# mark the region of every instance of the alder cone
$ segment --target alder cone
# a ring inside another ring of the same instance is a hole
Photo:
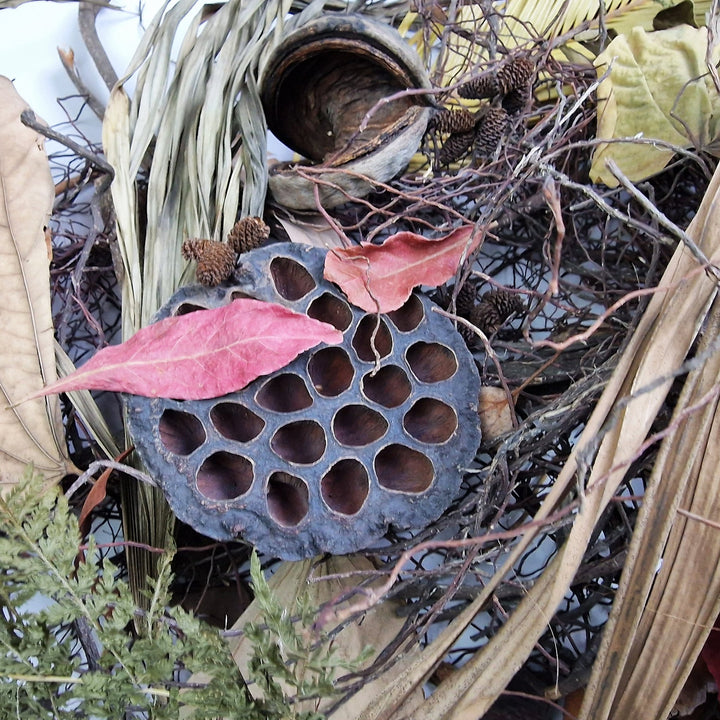
[[[496,332],[502,325],[504,321],[497,308],[491,303],[483,301],[474,307],[469,315],[468,320],[486,335],[490,335]],[[476,339],[475,335],[472,339]]]
[[[464,109],[442,109],[433,116],[428,126],[429,130],[445,134],[460,133],[466,133],[473,130],[476,124],[477,120],[474,114],[463,108]]]
[[[513,293],[507,290],[498,289],[485,293],[482,298],[481,302],[490,304],[496,308],[503,322],[509,318],[512,314],[525,312],[525,304],[521,296],[516,293]]]
[[[496,75],[494,73],[477,77],[459,86],[457,92],[460,97],[466,99],[482,99],[491,98],[499,94],[499,87]]]
[[[183,257],[187,260],[195,260],[197,264],[196,275],[198,282],[206,286],[216,286],[228,279],[233,273],[236,258],[234,250],[225,243],[208,239],[189,239],[184,241],[181,250]]]
[[[527,58],[519,57],[521,58],[514,58],[507,64],[502,66],[497,73],[497,84],[499,93],[504,95],[512,91],[528,87],[534,72],[535,68],[534,64]]]
[[[247,216],[237,221],[228,235],[228,243],[237,254],[248,252],[259,247],[265,243],[270,233],[270,229],[260,217],[254,216]]]
[[[515,115],[525,109],[531,97],[531,89],[529,88],[516,89],[511,91],[502,98],[502,108],[510,115]]]
[[[508,114],[503,107],[491,107],[483,118],[479,126],[477,134],[475,138],[475,148],[478,154],[482,156],[491,156],[499,145],[507,127],[509,120]]]
[[[467,318],[472,310],[475,306],[477,298],[477,289],[475,283],[467,280],[458,291],[455,302],[455,306],[457,314],[462,317]]]
[[[445,140],[440,149],[437,156],[437,163],[440,165],[446,165],[458,160],[469,151],[475,139],[475,130],[462,133],[453,133]]]

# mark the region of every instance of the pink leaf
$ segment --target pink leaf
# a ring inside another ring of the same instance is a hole
[[[368,312],[388,312],[400,308],[410,295],[414,287],[420,285],[436,286],[445,282],[454,275],[462,258],[476,248],[481,236],[473,237],[473,226],[464,226],[437,240],[430,240],[411,232],[400,232],[390,237],[381,245],[364,244],[353,248],[331,250],[327,253],[323,277],[340,286],[352,303]]]
[[[104,348],[78,370],[43,389],[39,395],[82,389],[107,390],[156,397],[183,399],[203,399],[220,396],[240,389],[256,378],[285,366],[299,354],[321,342],[335,344],[342,341],[342,333],[330,325],[298,313],[279,305],[250,299],[238,299],[223,307],[167,318],[142,329],[124,343]]]

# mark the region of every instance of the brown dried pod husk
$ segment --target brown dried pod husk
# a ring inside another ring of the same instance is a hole
[[[475,127],[477,120],[476,116],[465,108],[460,109],[442,109],[435,114],[431,119],[428,125],[428,130],[438,132],[444,134],[471,132]]]
[[[208,239],[188,239],[183,242],[181,250],[183,257],[187,260],[193,260],[197,261],[196,275],[198,282],[206,286],[216,286],[228,279],[232,275],[235,264],[235,252],[228,244]]]
[[[264,244],[270,233],[270,228],[260,217],[254,216],[247,216],[237,221],[228,235],[228,243],[237,254],[241,254],[257,248]]]
[[[462,133],[453,133],[445,140],[437,154],[437,165],[447,165],[462,158],[470,149],[475,139],[475,130]]]
[[[501,107],[490,107],[486,113],[480,123],[475,138],[475,150],[479,156],[491,156],[498,147],[508,125],[509,119],[508,113]]]
[[[499,94],[499,86],[495,73],[491,73],[474,78],[458,87],[457,93],[461,98],[468,99],[482,99],[491,98]]]

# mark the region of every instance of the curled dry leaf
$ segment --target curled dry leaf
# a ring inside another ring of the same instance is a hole
[[[0,490],[8,490],[30,463],[50,481],[60,480],[72,466],[66,456],[64,434],[57,398],[38,399],[19,406],[12,405],[56,378],[46,234],[54,197],[54,188],[42,137],[21,123],[20,114],[29,107],[15,90],[10,80],[0,75],[0,249],[0,325],[5,333],[0,358]]]
[[[644,138],[661,140],[676,146],[685,147],[695,146],[716,155],[720,154],[720,97],[707,70],[706,57],[708,46],[707,28],[692,28],[687,25],[650,33],[636,27],[626,35],[618,35],[595,61],[599,77],[608,73],[598,87],[598,139],[605,140],[632,138],[640,133]],[[602,143],[594,153],[590,176],[593,181],[616,187],[619,182],[606,166],[606,160],[612,158],[631,181],[639,181],[661,171],[674,155],[673,149],[635,141]],[[716,45],[712,52],[713,63],[720,59],[720,46]]]
[[[473,226],[464,226],[439,239],[430,240],[411,232],[400,232],[390,237],[381,245],[364,244],[353,248],[339,249],[328,252],[325,263],[324,278],[339,285],[353,304],[368,312],[389,312],[402,306],[417,285],[437,286],[445,282],[454,275],[462,259],[475,249],[479,243],[481,236],[473,234]]]
[[[122,344],[104,348],[78,370],[43,389],[38,394],[57,393],[81,389],[109,390],[146,396],[182,399],[204,399],[221,396],[240,389],[256,378],[283,367],[302,352],[322,342],[333,344],[342,341],[342,333],[329,324],[308,317],[277,304],[242,298],[220,308],[196,311],[188,314],[167,318],[143,328]]]

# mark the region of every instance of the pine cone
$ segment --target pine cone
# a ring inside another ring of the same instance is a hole
[[[496,332],[503,324],[503,320],[495,306],[491,303],[482,301],[474,307],[469,316],[468,320],[486,335],[490,335]],[[477,340],[476,334],[473,340]]]
[[[457,92],[460,97],[466,99],[480,99],[493,97],[499,93],[499,87],[495,72],[477,77],[459,86]]]
[[[514,115],[525,109],[529,102],[531,95],[531,88],[527,87],[525,88],[512,90],[502,98],[502,108],[510,115]]]
[[[468,280],[460,288],[456,296],[455,305],[457,315],[464,318],[468,318],[470,313],[475,306],[477,297],[477,289],[476,284]]]
[[[437,155],[437,164],[441,166],[449,164],[459,159],[468,152],[475,138],[475,131],[470,131],[463,133],[453,133],[445,140]]]
[[[520,89],[528,87],[535,69],[534,64],[527,58],[523,57],[514,58],[508,63],[500,67],[497,72],[497,84],[499,89],[499,93],[504,95],[514,90]]]
[[[197,261],[196,275],[198,282],[206,286],[216,286],[229,278],[233,272],[235,264],[235,252],[228,244],[208,239],[188,239],[183,242],[181,250],[183,257],[187,260],[193,260]]]
[[[519,294],[504,290],[499,289],[490,291],[484,294],[481,299],[481,303],[487,303],[493,306],[497,311],[504,323],[512,314],[519,314],[525,311],[526,307],[522,298]]]
[[[431,119],[428,125],[428,130],[445,134],[458,133],[465,133],[473,130],[476,123],[476,118],[474,114],[463,108],[464,109],[443,109],[437,112]]]
[[[480,123],[475,140],[475,148],[478,154],[482,156],[490,156],[494,153],[500,142],[504,134],[509,121],[509,117],[506,111],[501,107],[490,107]]]
[[[269,236],[271,230],[260,217],[252,216],[247,216],[237,221],[228,235],[228,244],[236,253],[241,254],[261,246]]]

